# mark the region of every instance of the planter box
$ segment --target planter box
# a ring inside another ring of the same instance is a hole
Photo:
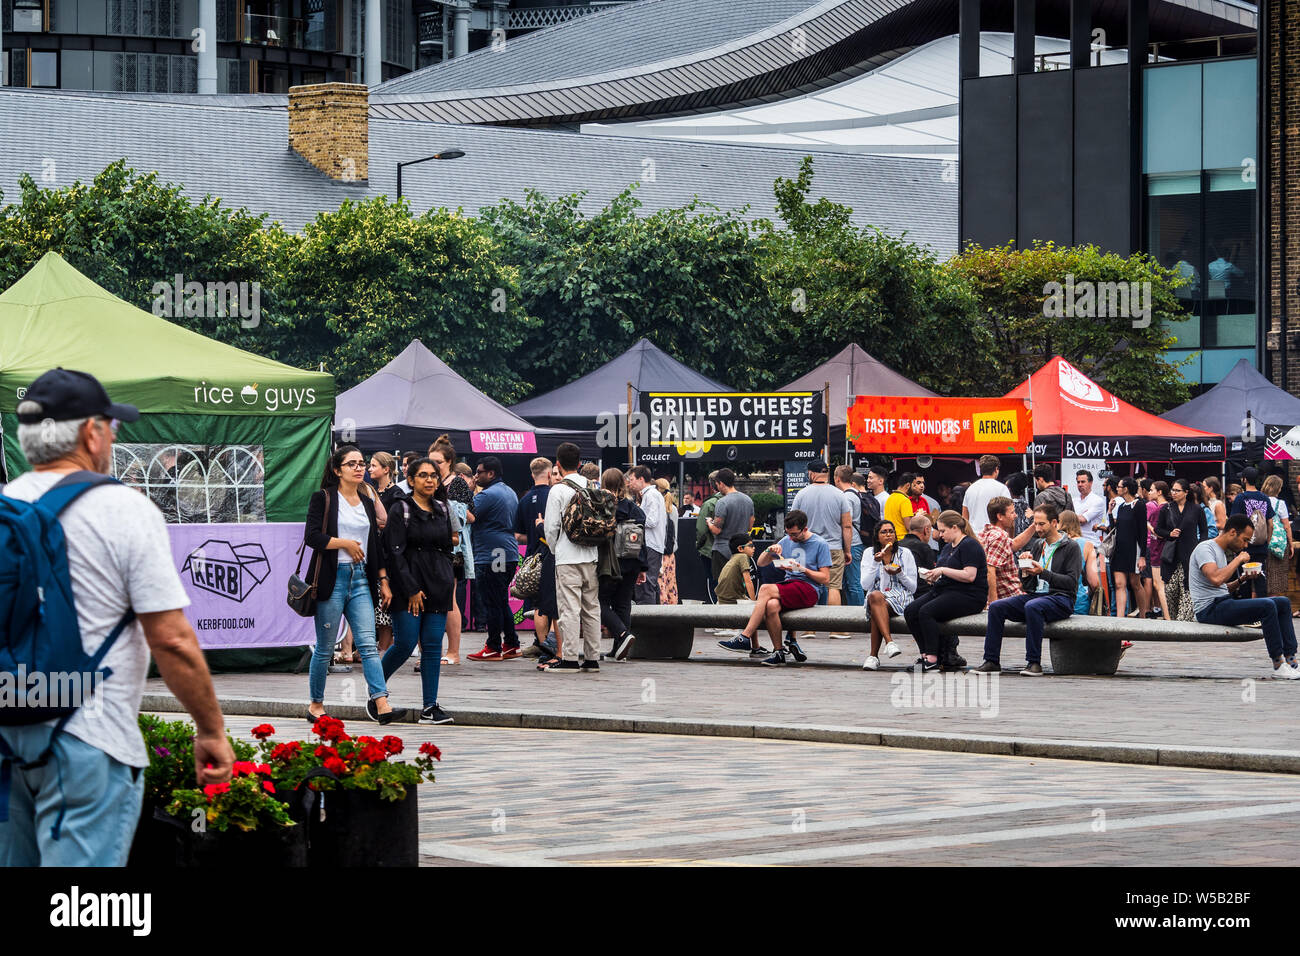
[[[320,792],[310,815],[309,832],[309,865],[314,866],[339,867],[416,867],[419,859],[418,787],[411,786],[403,800],[382,801],[376,792],[338,789]]]
[[[286,827],[277,827],[247,832],[234,829],[221,832],[210,830],[203,833],[194,833],[187,828],[177,831],[177,849],[176,864],[181,867],[195,867],[209,869],[237,869],[247,871],[301,867],[307,866],[307,827],[300,825]]]

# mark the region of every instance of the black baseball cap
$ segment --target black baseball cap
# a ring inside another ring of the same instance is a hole
[[[132,423],[139,419],[139,410],[133,405],[112,403],[102,384],[93,376],[83,372],[56,368],[41,375],[28,388],[17,408],[17,420],[23,424],[35,424],[45,420],[66,421],[98,416]]]
[[[810,473],[822,473],[830,471],[828,466],[822,459],[814,459],[809,462],[807,471]]]

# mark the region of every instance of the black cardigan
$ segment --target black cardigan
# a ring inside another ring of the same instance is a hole
[[[327,549],[330,538],[338,537],[338,497],[337,488],[316,491],[311,497],[305,527],[305,542],[314,552],[304,581],[311,582],[316,572],[316,565],[320,562],[320,576],[317,589],[317,602],[325,602],[332,594],[338,569],[338,549]],[[372,590],[377,590],[383,555],[378,534],[378,524],[373,501],[366,495],[361,493],[360,498],[370,522],[370,531],[366,549],[365,568]],[[321,530],[323,518],[325,522],[325,532]]]
[[[1170,503],[1162,507],[1158,514],[1155,529],[1156,534],[1162,541],[1162,545],[1171,540],[1175,542],[1175,562],[1182,564],[1185,573],[1189,573],[1189,569],[1192,552],[1200,542],[1207,539],[1208,528],[1204,511],[1199,505],[1186,499],[1181,514],[1176,514],[1174,505]],[[1181,532],[1177,538],[1171,538],[1170,534],[1177,527]],[[1173,568],[1173,561],[1167,567]]]

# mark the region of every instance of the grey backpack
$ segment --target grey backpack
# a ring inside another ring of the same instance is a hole
[[[614,538],[614,544],[615,558],[621,559],[639,558],[644,541],[644,526],[640,523],[629,520],[617,523]]]

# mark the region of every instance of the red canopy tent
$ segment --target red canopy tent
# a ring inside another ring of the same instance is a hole
[[[1103,459],[1109,462],[1133,462],[1224,461],[1226,443],[1223,436],[1183,426],[1136,408],[1106,391],[1060,356],[1056,356],[1005,397],[1032,398],[1034,454],[1038,460],[1059,461],[1063,459]]]

